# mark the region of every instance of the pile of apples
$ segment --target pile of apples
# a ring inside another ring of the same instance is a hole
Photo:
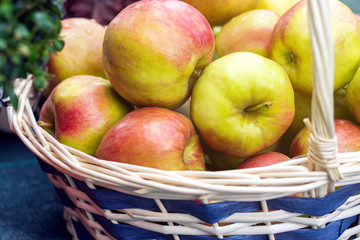
[[[41,110],[39,124],[60,142],[101,159],[139,165],[167,170],[218,170],[264,166],[283,161],[307,152],[309,135],[302,120],[310,117],[312,86],[312,57],[305,0],[239,0],[235,1],[203,0],[142,0],[133,3],[124,9],[105,27],[90,19],[70,18],[62,21],[62,36],[66,46],[62,51],[51,56],[48,65],[49,72],[54,74],[43,93],[47,98]],[[335,61],[334,98],[335,125],[340,151],[360,151],[360,146],[360,70],[360,20],[345,4],[336,0],[330,0]]]

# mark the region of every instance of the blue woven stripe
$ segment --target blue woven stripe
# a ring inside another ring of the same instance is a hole
[[[221,202],[209,204],[204,204],[192,201],[174,200],[163,200],[162,202],[168,211],[171,212],[185,213],[190,214],[208,223],[215,223],[237,212],[252,212],[261,210],[260,203],[258,202]],[[132,208],[136,208],[159,211],[159,210],[153,199],[144,198],[119,192],[99,189],[90,189],[84,182],[76,181],[76,182],[80,189],[86,193],[98,206],[104,209],[111,209],[109,210]]]
[[[292,197],[285,197],[271,200],[267,201],[268,205],[270,209],[282,209],[288,211],[299,213],[307,214],[313,216],[322,216],[327,214],[333,211],[346,202],[348,198],[360,192],[360,184],[355,184],[351,185],[345,186],[332,193],[329,194],[322,198],[314,198]]]
[[[37,157],[39,165],[42,170],[43,171],[47,173],[57,175],[63,177],[64,177],[64,174],[62,173],[52,166],[48,164],[42,160],[38,157]]]
[[[360,191],[360,184],[352,184],[354,185],[345,186],[330,194],[322,198],[285,197],[268,201],[268,205],[270,210],[281,209],[288,211],[305,214],[313,216],[322,216],[335,210],[344,203],[347,199]],[[261,210],[259,202],[240,202],[230,201],[207,204],[204,204],[190,201],[174,200],[163,200],[163,203],[169,212],[175,212],[188,213],[208,223],[214,223],[220,221],[236,212],[251,212]],[[158,209],[152,200],[122,193],[114,191],[90,189],[83,182],[82,184],[79,180],[78,185],[100,208],[110,209],[139,208],[149,210],[156,210]]]
[[[360,184],[352,184],[354,185],[345,186],[330,194],[322,198],[285,197],[267,201],[270,210],[281,209],[291,212],[300,213],[313,216],[322,216],[335,210],[345,202],[350,197],[360,192]],[[259,202],[242,202],[230,201],[206,204],[191,201],[177,200],[162,200],[163,203],[169,212],[187,213],[197,217],[207,223],[215,223],[237,212],[251,212],[261,210]],[[154,210],[158,211],[158,208],[152,199],[144,198],[109,190],[95,189],[88,188],[86,184],[80,181],[76,181],[81,190],[85,192],[99,207],[110,210],[132,208],[139,208],[147,210]]]
[[[72,208],[76,208],[76,206],[68,196],[63,189],[60,189],[55,187],[55,190],[59,198],[64,206]]]
[[[94,239],[83,225],[79,222],[75,221],[73,219],[71,220],[76,232],[78,239],[79,240],[94,240]]]
[[[317,229],[308,228],[277,234],[275,236],[276,239],[281,240],[286,240],[293,239],[300,240],[319,239],[334,240],[338,239],[345,230],[353,223],[357,221],[358,217],[354,216],[343,220],[339,220],[328,224],[325,228]],[[153,239],[162,240],[168,240],[173,239],[171,235],[167,235],[147,230],[142,229],[137,227],[125,224],[113,224],[108,220],[101,216],[94,215],[96,221],[100,223],[106,231],[110,233],[114,238],[121,240]],[[269,236],[265,235],[238,235],[225,238],[228,240],[267,240]],[[180,236],[181,240],[214,240],[219,238],[208,236],[193,236],[184,235]]]

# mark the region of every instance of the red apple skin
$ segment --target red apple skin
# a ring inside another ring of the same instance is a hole
[[[108,81],[102,78],[88,75],[77,75],[64,80],[59,84],[55,88],[42,107],[39,120],[39,125],[52,134],[59,142],[94,156],[99,143],[106,132],[126,114],[134,108],[117,94]]]
[[[123,118],[109,130],[102,140],[96,152],[96,157],[101,159],[132,164],[166,170],[205,170],[205,165],[202,148],[200,144],[199,138],[192,123],[188,118],[181,114],[164,108],[154,107],[145,107],[134,110]]]
[[[281,153],[277,152],[263,152],[265,153],[260,153],[253,156],[240,163],[238,167],[238,169],[261,167],[267,166],[285,161],[291,159],[287,156]]]
[[[188,4],[181,1],[169,0],[146,0],[133,3],[121,11],[111,22],[106,31],[104,39],[103,62],[107,78],[118,93],[130,102],[139,107],[151,106],[175,109],[182,105],[190,96],[193,85],[203,69],[212,61],[215,48],[215,41],[211,27],[203,15],[197,10]]]
[[[76,75],[91,75],[106,78],[102,62],[102,47],[105,31],[105,27],[101,25],[94,20],[83,18],[68,18],[61,21],[62,28],[60,34],[61,37],[65,44],[63,49],[55,54],[51,53],[47,65],[49,73],[54,75],[48,79],[48,87],[43,91],[43,95],[47,97],[55,86],[63,80]]]
[[[334,122],[335,130],[335,134],[337,138],[338,148],[338,152],[354,152],[360,150],[360,126],[356,123],[351,121],[340,119],[335,119]],[[305,127],[296,135],[291,144],[290,149],[290,157],[294,157],[307,154],[309,145],[309,133],[306,127]]]

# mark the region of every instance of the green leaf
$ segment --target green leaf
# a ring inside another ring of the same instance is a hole
[[[26,39],[30,38],[31,35],[29,31],[25,25],[21,23],[20,23],[18,24],[17,24],[14,31],[14,35],[15,39],[19,40],[22,39]]]
[[[12,17],[13,7],[13,6],[10,1],[6,1],[2,0],[0,3],[0,16],[4,18],[10,19]]]
[[[45,77],[45,75],[37,75],[36,77],[35,75],[34,85],[36,89],[41,90],[45,89],[47,86],[47,81]]]
[[[65,10],[64,5],[63,6],[64,1],[58,0],[53,0],[51,1],[52,5],[50,8],[51,11],[56,14],[56,16],[60,19],[62,19],[63,18],[65,14]]]
[[[7,44],[6,39],[2,38],[0,38],[0,50],[5,50],[7,48]]]
[[[16,109],[17,109],[18,105],[18,99],[14,92],[14,88],[13,83],[11,83],[7,82],[4,87],[4,96],[2,97],[3,99],[7,97],[10,97],[10,102],[12,106]]]
[[[51,16],[45,12],[37,11],[35,12],[33,12],[29,17],[30,21],[31,21],[42,30],[51,29],[53,28],[53,24]]]
[[[65,44],[63,40],[59,39],[55,39],[57,40],[52,41],[53,46],[55,51],[61,51],[63,49],[64,45]]]

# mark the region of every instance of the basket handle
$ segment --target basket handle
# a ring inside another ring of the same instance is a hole
[[[303,119],[310,133],[308,157],[309,162],[314,163],[316,167],[321,168],[326,170],[331,181],[339,181],[342,177],[338,169],[339,165],[337,158],[337,139],[335,134],[334,119],[334,100],[333,96],[334,76],[334,51],[331,27],[329,0],[307,0],[308,23],[310,34],[312,53],[313,83],[313,87],[311,109],[311,123],[309,119]]]

